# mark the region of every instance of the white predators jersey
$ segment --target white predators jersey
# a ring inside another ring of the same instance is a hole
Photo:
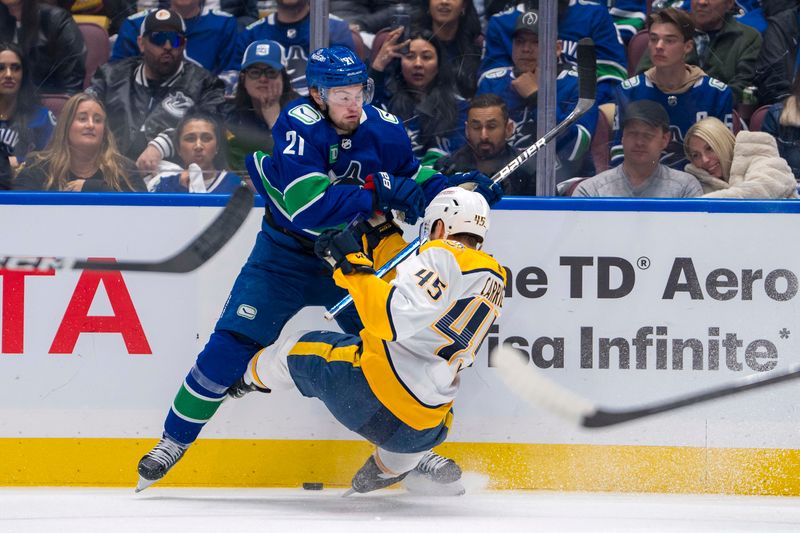
[[[337,276],[337,282],[343,282],[351,293],[365,326],[361,334],[364,346],[361,361],[364,374],[377,398],[397,417],[415,429],[425,429],[437,426],[447,416],[457,393],[460,381],[459,371],[473,364],[478,348],[502,309],[505,284],[505,271],[494,258],[483,252],[466,247],[455,241],[434,240],[423,245],[418,254],[401,264],[391,284],[370,275]]]

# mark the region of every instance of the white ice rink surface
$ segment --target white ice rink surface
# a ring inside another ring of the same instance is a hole
[[[342,498],[343,489],[326,489],[320,492],[297,489],[169,489],[155,486],[135,496],[132,489],[52,488],[0,488],[0,533],[54,533],[93,532],[170,533],[311,532],[400,532],[407,533],[434,532],[483,533],[528,531],[639,531],[658,532],[800,531],[800,498],[726,496],[485,491],[474,490],[461,497],[422,497],[399,490],[386,490],[366,495]]]

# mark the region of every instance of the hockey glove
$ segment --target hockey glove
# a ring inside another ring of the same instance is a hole
[[[479,193],[486,199],[488,204],[492,206],[498,202],[502,197],[504,193],[502,187],[499,183],[495,183],[488,177],[484,174],[478,171],[469,171],[471,172],[456,173],[449,177],[450,186],[460,186],[463,184],[471,182],[476,184],[474,191]]]
[[[423,215],[425,210],[425,197],[421,188],[413,179],[391,175],[383,172],[366,176],[364,188],[373,191],[373,211],[388,212],[393,209],[403,212],[405,216],[405,222],[412,225],[416,223],[419,217]]]
[[[315,254],[329,264],[334,271],[340,268],[344,274],[350,274],[356,272],[374,274],[373,263],[363,252],[358,242],[350,231],[325,230],[318,238],[315,244]]]
[[[389,214],[386,219],[379,217],[380,222],[375,222],[375,226],[371,224],[371,220],[360,221],[356,227],[357,232],[356,237],[360,236],[364,249],[371,258],[373,250],[385,239],[394,234],[398,234],[402,235],[402,231]]]

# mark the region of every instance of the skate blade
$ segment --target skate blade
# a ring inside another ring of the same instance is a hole
[[[356,492],[353,488],[349,488],[345,493],[342,494],[343,499],[344,497],[348,497],[350,496]]]
[[[135,488],[135,493],[138,493],[142,491],[150,486],[156,482],[158,480],[150,480],[146,479],[141,476],[139,476],[139,478],[136,489]]]
[[[411,471],[402,482],[409,493],[417,495],[451,497],[464,495],[466,491],[464,486],[461,481],[457,481],[447,484],[438,483],[432,480],[428,477],[415,471]]]

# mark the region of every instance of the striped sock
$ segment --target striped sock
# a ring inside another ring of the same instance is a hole
[[[195,440],[204,426],[213,416],[226,396],[227,387],[215,383],[202,374],[196,366],[191,370],[177,393],[165,423],[165,434],[174,440],[183,444],[190,444]]]

